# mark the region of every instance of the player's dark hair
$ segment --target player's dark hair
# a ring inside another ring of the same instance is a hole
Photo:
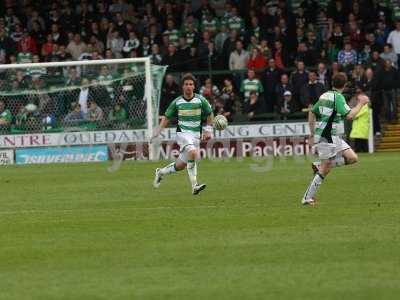
[[[343,89],[345,86],[347,82],[347,76],[345,73],[341,72],[335,74],[332,79],[332,84],[333,88],[338,89]]]
[[[184,82],[188,80],[194,81],[193,82],[195,86],[196,84],[196,79],[191,73],[187,73],[185,74],[184,74],[181,80],[181,86],[183,86]]]

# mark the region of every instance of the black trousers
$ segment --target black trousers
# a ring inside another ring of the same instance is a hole
[[[381,98],[380,92],[376,91],[372,91],[371,94],[371,101],[373,112],[373,126],[374,134],[378,132],[381,132],[380,119],[380,115],[383,105],[382,96]]]
[[[362,152],[368,152],[368,140],[366,139],[356,139],[358,138],[354,139],[355,145],[355,152],[359,153]]]

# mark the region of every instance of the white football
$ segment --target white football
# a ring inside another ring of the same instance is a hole
[[[220,131],[226,129],[226,128],[228,125],[228,121],[225,116],[221,115],[217,115],[214,119],[214,128]]]

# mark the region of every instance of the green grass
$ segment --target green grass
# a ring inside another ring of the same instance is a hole
[[[320,203],[317,208],[301,207],[300,200],[311,178],[310,162],[303,159],[276,159],[268,163],[271,167],[268,172],[256,172],[253,165],[268,164],[250,160],[223,162],[202,161],[199,167],[199,178],[208,183],[207,190],[197,197],[191,196],[186,172],[165,178],[159,190],[152,190],[153,170],[159,163],[125,162],[117,172],[109,172],[106,164],[17,166],[0,168],[0,299],[290,299],[399,299],[400,292],[400,155],[396,154],[362,155],[358,165],[335,169],[322,186],[318,196]]]

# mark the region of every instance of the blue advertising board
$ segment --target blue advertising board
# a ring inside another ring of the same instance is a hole
[[[108,160],[108,147],[104,145],[97,145],[93,146],[86,146],[62,147],[36,148],[16,149],[16,164],[37,164],[60,163],[67,163],[90,162],[99,162]]]

